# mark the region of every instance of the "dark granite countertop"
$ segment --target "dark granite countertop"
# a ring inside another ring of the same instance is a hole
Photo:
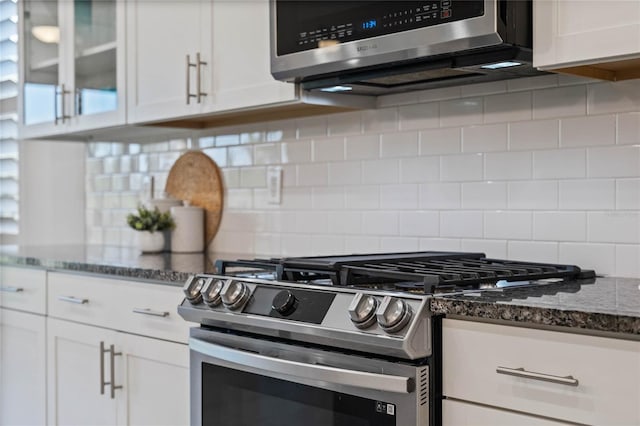
[[[178,253],[142,254],[136,249],[123,247],[80,245],[56,245],[54,246],[0,246],[0,264],[40,267],[54,270],[71,271],[114,276],[139,280],[147,280],[178,285],[182,285],[189,275],[196,273],[211,272],[215,270],[213,263],[216,258],[237,258],[237,255],[221,255],[209,253],[184,254]]]
[[[490,320],[505,321],[527,326],[567,327],[589,331],[623,333],[640,337],[640,279],[622,278],[598,278],[594,279],[564,283],[552,283],[543,285],[472,291],[468,292],[436,296],[431,301],[431,310],[436,313],[454,317],[472,320]]]

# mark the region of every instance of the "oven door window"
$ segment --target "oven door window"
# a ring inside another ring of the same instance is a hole
[[[272,426],[293,425],[318,426],[396,426],[395,406],[386,403],[282,380],[203,363],[202,368],[202,424],[216,424],[228,426],[245,426],[249,425]]]

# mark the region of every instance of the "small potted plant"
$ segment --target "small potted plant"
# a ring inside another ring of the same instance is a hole
[[[156,206],[152,211],[141,204],[137,209],[137,214],[132,213],[127,216],[127,222],[130,227],[139,232],[137,234],[138,246],[143,253],[155,253],[163,251],[165,244],[165,231],[173,229],[176,225],[169,211],[162,213]]]

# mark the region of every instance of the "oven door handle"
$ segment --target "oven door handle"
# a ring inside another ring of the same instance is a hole
[[[399,393],[411,393],[413,386],[413,381],[407,377],[357,371],[327,366],[280,359],[213,344],[194,338],[189,338],[190,349],[212,358],[224,361],[227,365],[251,372],[255,372],[269,376],[273,374],[295,378],[314,380],[333,384],[349,386],[365,389]]]

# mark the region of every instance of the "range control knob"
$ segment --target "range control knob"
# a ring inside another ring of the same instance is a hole
[[[399,331],[408,324],[412,316],[412,312],[411,308],[404,300],[389,296],[386,295],[376,313],[378,324],[388,333],[393,333]]]
[[[224,285],[220,294],[224,306],[231,310],[236,310],[242,307],[247,301],[250,295],[250,288],[243,282],[229,279]]]
[[[183,287],[183,291],[187,300],[193,304],[199,304],[202,300],[202,296],[200,292],[206,281],[206,279],[201,277],[195,276],[190,276],[185,283]]]
[[[356,327],[363,329],[370,327],[376,322],[376,310],[378,306],[378,302],[376,298],[370,295],[366,295],[362,293],[357,293],[349,306],[348,310],[350,318]]]
[[[208,306],[213,307],[218,306],[221,302],[221,291],[224,285],[224,281],[217,279],[210,278],[206,280],[206,281],[200,292],[203,300]]]
[[[282,290],[277,293],[273,299],[272,304],[272,308],[281,315],[286,316],[294,312],[296,308],[296,304],[297,300],[295,296],[288,290]]]

